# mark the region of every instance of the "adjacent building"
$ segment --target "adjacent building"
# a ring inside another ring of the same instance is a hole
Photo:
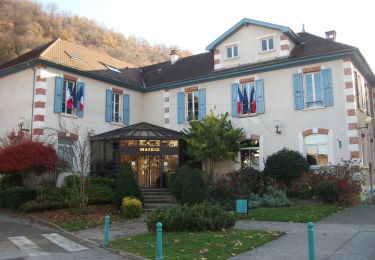
[[[358,48],[337,42],[335,31],[327,32],[324,38],[305,32],[296,33],[288,27],[244,18],[207,46],[207,52],[179,59],[176,52],[172,51],[170,61],[139,68],[76,44],[59,39],[55,40],[0,66],[0,133],[16,128],[20,121],[34,136],[47,137],[49,128],[57,128],[62,120],[67,126],[78,125],[94,130],[97,135],[93,139],[94,164],[91,171],[98,173],[115,170],[122,161],[130,161],[141,186],[162,186],[161,172],[174,171],[180,163],[180,131],[189,126],[189,120],[200,120],[210,113],[221,114],[229,112],[233,126],[244,128],[245,134],[237,162],[226,161],[217,166],[217,174],[222,174],[241,167],[250,166],[263,170],[266,157],[284,147],[299,151],[306,156],[313,167],[338,163],[342,160],[358,160],[365,166],[374,161],[374,124],[373,117],[375,76]],[[69,131],[55,136],[56,147],[70,146],[70,136]]]

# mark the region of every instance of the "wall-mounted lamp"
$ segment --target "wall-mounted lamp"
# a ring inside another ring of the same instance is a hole
[[[361,114],[358,120],[360,126],[361,124],[361,126],[357,128],[360,129],[367,129],[369,125],[370,123],[371,125],[372,119],[371,117],[364,114]]]
[[[281,134],[281,131],[279,129],[281,125],[281,122],[279,120],[275,120],[274,119],[273,124],[276,129],[276,133],[279,134]]]
[[[21,132],[22,131],[29,131],[28,126],[25,125],[27,124],[27,123],[26,119],[22,117],[20,117],[18,121],[18,126]],[[26,126],[27,127],[25,129],[24,126]]]

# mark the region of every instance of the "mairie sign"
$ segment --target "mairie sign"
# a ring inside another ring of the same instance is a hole
[[[160,148],[156,147],[152,148],[148,147],[142,147],[138,149],[140,150],[138,151],[143,152],[160,152]]]

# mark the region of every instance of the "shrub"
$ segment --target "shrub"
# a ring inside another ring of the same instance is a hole
[[[4,175],[0,177],[0,190],[4,190],[9,188],[19,186],[23,186],[22,181],[22,175],[20,174],[15,174],[17,173],[9,175]]]
[[[337,202],[338,199],[340,194],[340,190],[338,184],[334,182],[330,181],[322,181],[317,185],[315,193],[316,193],[317,198],[324,202],[332,203]]]
[[[282,181],[286,184],[289,185],[291,181],[299,176],[304,172],[309,171],[309,165],[305,158],[298,152],[285,148],[271,155],[267,158],[265,167],[264,172],[268,175],[274,178]]]
[[[123,198],[126,197],[135,197],[139,199],[142,203],[143,205],[144,198],[143,200],[143,195],[139,187],[134,174],[132,171],[130,164],[126,163],[121,166],[120,172],[118,172],[116,176],[115,185],[114,204],[119,208],[121,207]]]
[[[279,190],[276,189],[271,186],[269,188],[268,186],[267,193],[265,194],[263,194],[263,206],[274,207],[281,207],[290,206],[291,204],[290,200],[287,198],[286,193],[286,192]]]
[[[34,200],[32,200],[21,205],[19,209],[19,211],[28,213],[31,212],[40,212],[49,210],[53,210],[57,209],[66,208],[67,206],[67,204],[63,202],[59,201],[46,201],[41,203]]]
[[[86,194],[88,198],[88,203],[89,205],[96,204],[106,204],[113,203],[114,195],[114,190],[108,186],[90,186],[86,188]]]
[[[168,172],[164,173],[165,178],[166,186],[168,189],[172,190],[174,181],[176,176],[176,173],[172,172]]]
[[[139,199],[131,197],[124,197],[122,201],[122,211],[125,218],[139,218],[141,214],[142,210],[142,204]]]
[[[187,178],[184,184],[183,189],[181,196],[181,202],[185,204],[186,203],[191,205],[202,202],[206,199],[207,195],[207,188],[206,184],[203,179],[201,170],[196,169],[195,168]]]
[[[35,199],[37,195],[36,191],[29,188],[23,187],[13,187],[2,191],[2,195],[3,205],[6,208],[10,208],[14,210],[18,209],[21,205],[27,202]]]
[[[115,188],[115,180],[110,178],[100,177],[89,177],[88,176],[87,181],[90,186],[105,186],[113,188]]]
[[[67,190],[62,188],[52,187],[54,188],[46,188],[42,189],[42,191],[43,197],[45,201],[51,201],[60,202],[64,201],[65,198],[67,194]]]
[[[163,231],[203,231],[207,230],[214,231],[220,230],[224,228],[230,228],[234,226],[235,222],[235,217],[233,213],[225,211],[223,208],[216,204],[209,203],[205,203],[197,204],[193,206],[184,205],[172,208],[164,209],[158,209],[149,214],[146,219],[147,225],[149,231],[155,231],[155,224],[160,221],[163,225]]]
[[[77,185],[78,186],[80,182],[79,176],[75,175],[69,175],[64,178],[64,185],[62,186],[70,187],[68,188],[73,187]]]
[[[181,196],[183,191],[183,189],[185,182],[189,177],[191,173],[192,169],[186,164],[185,164],[177,170],[175,179],[174,180],[172,190],[173,193],[177,199],[181,200]]]

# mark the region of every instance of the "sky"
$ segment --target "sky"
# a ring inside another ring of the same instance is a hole
[[[337,41],[358,47],[374,71],[375,67],[375,34],[373,28],[375,24],[373,19],[374,13],[371,0],[358,0],[354,1],[342,0],[316,0],[312,1],[274,0],[261,1],[243,0],[220,1],[208,0],[191,0],[187,1],[173,0],[36,0],[45,6],[49,3],[56,3],[59,9],[95,20],[100,24],[129,36],[136,36],[144,38],[151,44],[164,43],[168,46],[174,44],[195,54],[205,52],[207,46],[227,30],[243,18],[248,18],[290,27],[294,32],[300,32],[304,23],[305,31],[325,38],[325,31],[336,30],[337,34]]]

